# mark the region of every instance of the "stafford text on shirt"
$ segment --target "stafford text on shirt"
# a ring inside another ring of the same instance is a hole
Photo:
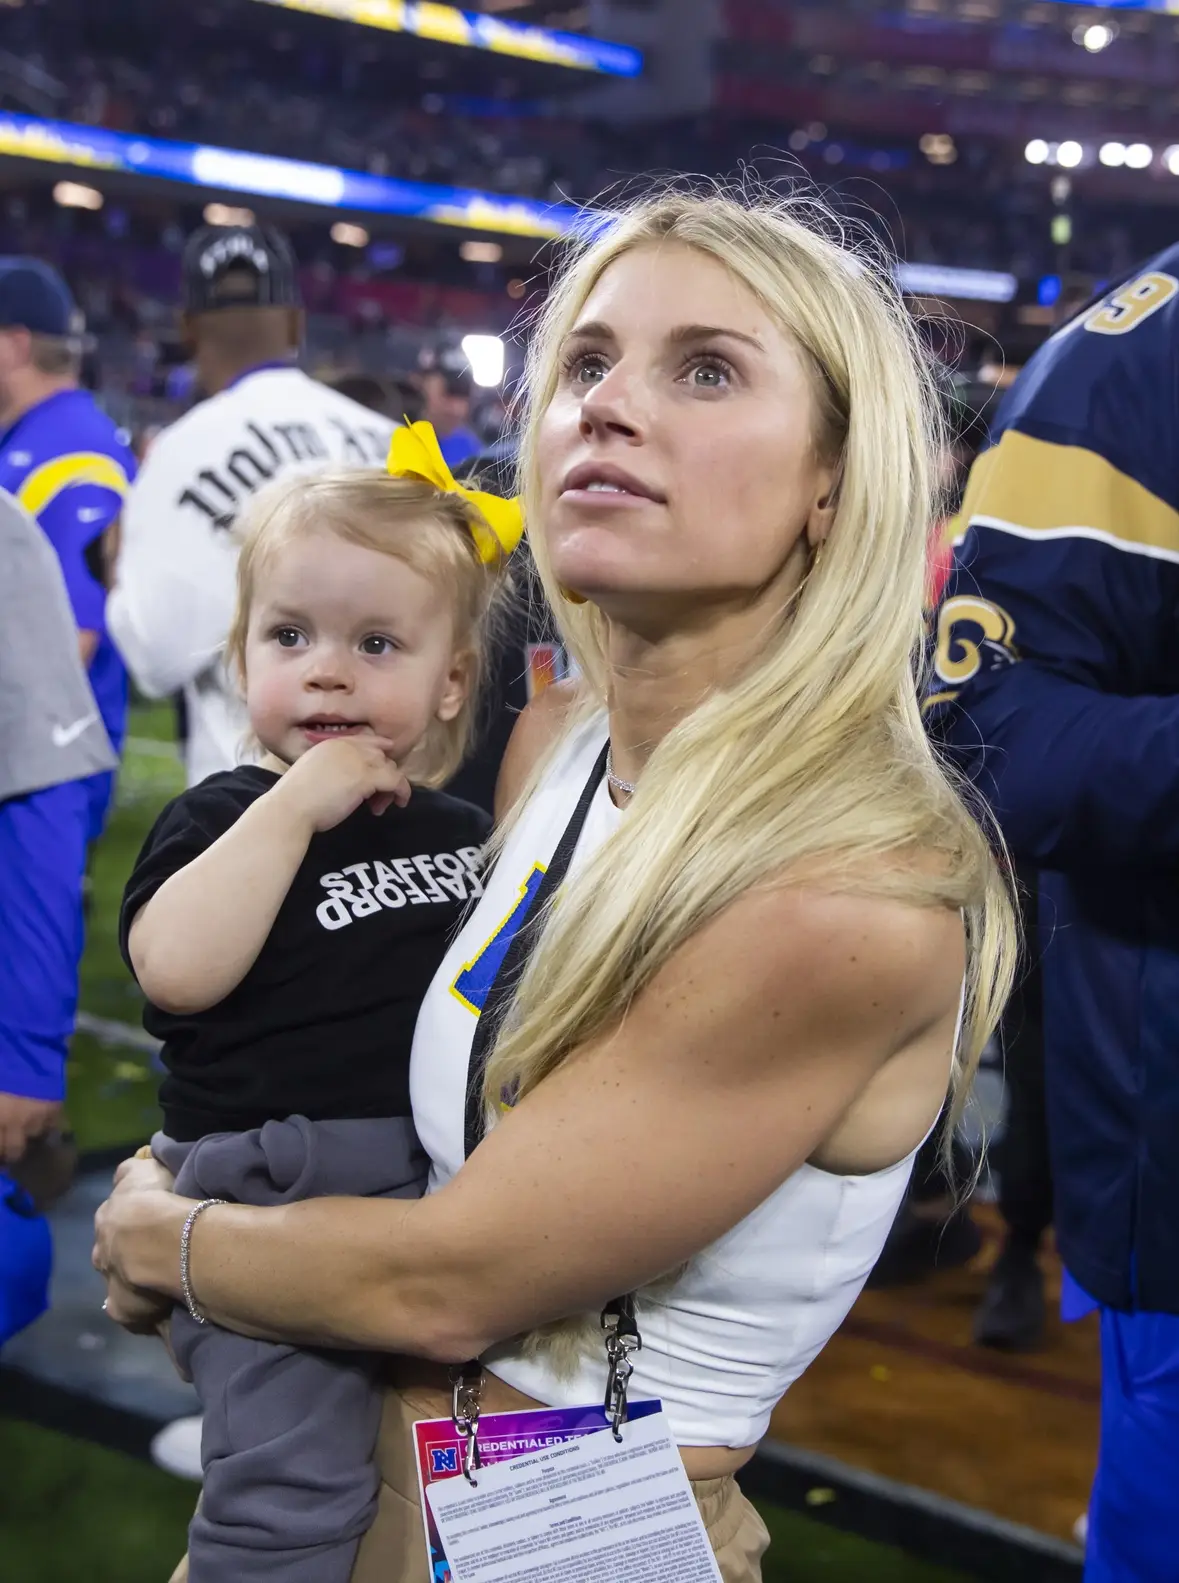
[[[411,905],[463,902],[481,897],[483,888],[479,875],[484,855],[481,847],[461,847],[456,852],[355,863],[320,876],[320,883],[329,894],[316,908],[317,919],[326,930],[337,930],[358,919]]]

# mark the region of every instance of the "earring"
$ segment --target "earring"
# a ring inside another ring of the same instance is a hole
[[[559,585],[559,589],[562,599],[574,605],[582,605],[587,602],[584,597],[564,585]]]

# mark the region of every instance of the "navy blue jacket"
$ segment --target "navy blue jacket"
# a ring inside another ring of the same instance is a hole
[[[931,718],[994,808],[1014,856],[1041,870],[1040,937],[1044,947],[1044,1018],[1058,1241],[1067,1266],[1085,1290],[1107,1305],[1179,1312],[1179,250],[1176,245],[1053,336],[1022,371],[999,410],[991,439],[972,471],[960,516],[954,568],[939,613]]]

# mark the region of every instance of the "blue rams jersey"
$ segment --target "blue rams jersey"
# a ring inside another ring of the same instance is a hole
[[[958,520],[955,561],[938,617],[934,683],[927,704],[932,721],[992,805],[1014,857],[1040,870],[1039,933],[1044,946],[1044,1010],[1058,1238],[1068,1268],[1084,1288],[1109,1306],[1179,1311],[1179,891],[1179,245],[1162,253],[1049,339],[1023,370],[999,409],[989,444],[974,464]]]
[[[103,533],[120,512],[135,471],[135,458],[121,432],[86,391],[70,390],[53,395],[26,412],[0,438],[0,487],[15,496],[38,521],[57,552],[78,627],[98,634],[98,643],[89,667],[90,682],[111,743],[118,752],[125,731],[127,702],[127,674],[104,625],[105,591],[99,576],[98,550]]]

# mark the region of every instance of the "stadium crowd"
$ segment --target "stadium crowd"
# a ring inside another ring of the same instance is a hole
[[[1062,254],[1050,235],[1051,205],[1043,172],[1032,172],[982,138],[961,138],[952,165],[932,165],[914,139],[840,140],[821,127],[711,114],[653,122],[640,130],[592,113],[571,118],[551,99],[511,81],[499,83],[495,97],[466,93],[461,83],[424,84],[359,29],[304,36],[281,19],[243,31],[239,12],[178,18],[176,33],[131,27],[81,6],[73,29],[63,29],[56,9],[27,5],[9,18],[0,65],[0,106],[44,112],[82,124],[324,162],[379,175],[559,202],[583,202],[626,189],[627,182],[664,170],[727,176],[745,166],[770,185],[795,181],[801,169],[829,184],[835,208],[884,237],[899,256],[914,262],[1009,271],[1026,281],[1058,270]],[[1166,219],[1138,206],[1073,195],[1074,236],[1067,267],[1098,280],[1113,277],[1166,242]]]

